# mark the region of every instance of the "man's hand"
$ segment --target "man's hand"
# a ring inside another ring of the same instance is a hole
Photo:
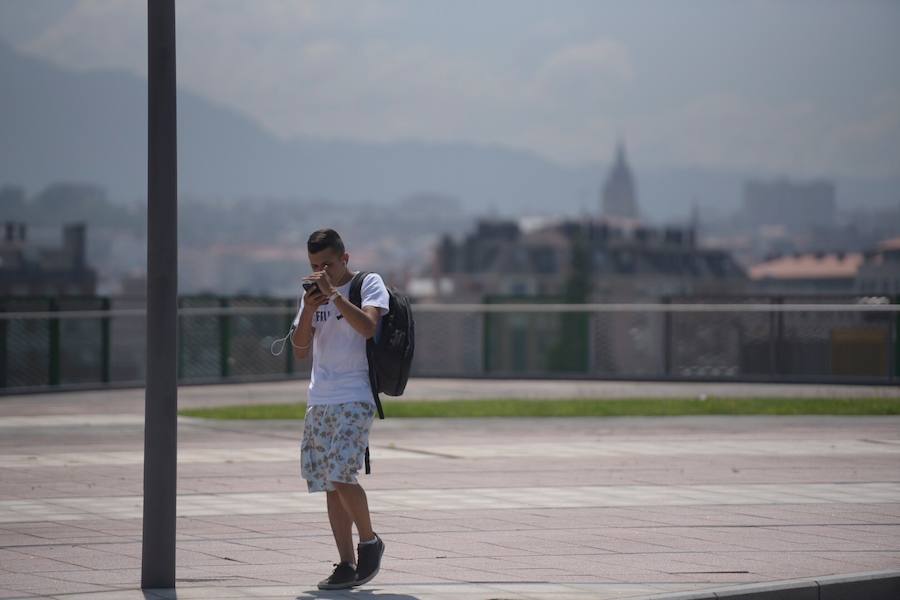
[[[315,272],[308,276],[304,277],[304,281],[316,283],[318,288],[326,298],[333,293],[335,289],[327,273],[327,270],[323,269],[324,270]]]
[[[318,287],[314,286],[304,293],[304,307],[308,307],[312,310],[314,310],[328,301],[328,296],[321,291]]]

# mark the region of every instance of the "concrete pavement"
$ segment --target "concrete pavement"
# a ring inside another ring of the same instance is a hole
[[[322,593],[314,588],[336,559],[322,496],[307,494],[298,473],[300,422],[219,422],[182,418],[179,437],[178,598],[308,598],[349,597],[442,599],[533,598],[637,598],[730,585],[900,568],[900,417],[708,417],[454,420],[402,419],[377,421],[372,434],[373,475],[360,477],[369,493],[375,527],[387,544],[383,570],[372,584],[352,593]],[[142,450],[142,389],[0,397],[0,597],[140,598]],[[410,397],[445,397],[578,395],[649,396],[662,384],[456,381],[413,381]],[[302,382],[190,387],[180,390],[182,406],[284,401],[304,395]],[[672,395],[762,394],[745,386],[683,387],[677,392]],[[886,394],[887,390],[868,387],[820,391],[835,395]],[[786,386],[798,394],[816,395],[816,386]],[[771,386],[771,395],[789,395],[781,386]]]

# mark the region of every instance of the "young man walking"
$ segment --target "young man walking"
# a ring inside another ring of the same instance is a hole
[[[358,470],[363,465],[370,430],[376,411],[368,373],[366,340],[376,334],[382,316],[388,312],[389,294],[380,276],[368,274],[362,284],[361,308],[349,301],[350,285],[354,275],[348,268],[349,256],[338,233],[328,228],[312,233],[307,242],[308,253],[312,274],[304,278],[304,293],[292,336],[295,358],[303,359],[312,354],[312,366],[301,451],[301,472],[310,492],[325,492],[329,519],[340,559],[331,575],[318,584],[319,589],[344,589],[367,583],[378,573],[385,545],[373,530],[365,491],[357,481]],[[352,529],[354,523],[359,537],[358,556],[354,555]]]

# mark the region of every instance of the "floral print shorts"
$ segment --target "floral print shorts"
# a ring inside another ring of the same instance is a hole
[[[338,404],[308,406],[305,415],[303,438],[301,444],[301,475],[307,482],[309,492],[331,491],[335,489],[332,482],[357,483],[357,472],[364,464],[365,451],[368,445],[369,431],[374,419],[375,407],[373,403],[361,402],[349,402]]]

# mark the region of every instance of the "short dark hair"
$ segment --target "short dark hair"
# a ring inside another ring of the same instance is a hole
[[[309,238],[307,244],[308,253],[314,254],[327,249],[332,249],[340,256],[345,253],[345,246],[339,234],[334,229],[321,229],[312,233]]]

